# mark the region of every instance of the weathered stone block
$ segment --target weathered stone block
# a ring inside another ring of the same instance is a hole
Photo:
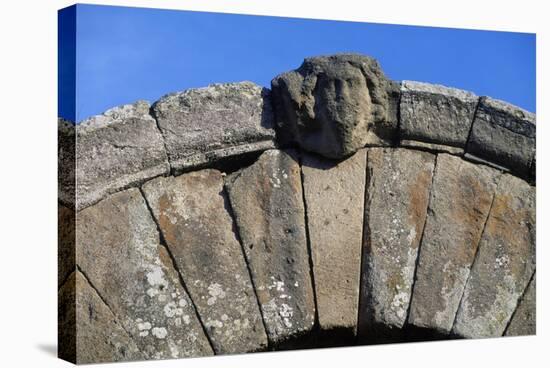
[[[407,317],[419,245],[425,221],[434,165],[434,157],[431,153],[401,149],[389,149],[371,148],[368,153],[366,197],[365,203],[363,259],[358,332],[361,337],[379,339],[385,337],[393,338],[396,331],[402,329]]]
[[[127,331],[135,340],[139,348],[147,357],[156,359],[211,355],[212,351],[189,297],[179,281],[178,275],[166,250],[159,242],[159,236],[156,225],[139,190],[131,189],[113,195],[95,205],[82,210],[77,216],[77,262],[81,269]]]
[[[387,144],[393,141],[397,126],[397,115],[393,100],[398,98],[398,87],[386,78],[376,60],[357,54],[340,54],[336,55],[306,58],[299,69],[279,75],[272,80],[273,99],[276,112],[276,125],[279,139],[284,143],[296,143],[303,149],[330,158],[342,158],[350,155],[368,144]]]
[[[307,223],[309,231],[320,329],[325,330],[345,330],[352,336],[356,334],[359,296],[364,205],[367,150],[363,148],[346,160],[337,162],[312,155],[304,155],[302,162],[303,182],[307,213]]]
[[[295,156],[278,150],[270,150],[262,154],[256,163],[230,176],[226,181],[226,185],[239,232],[255,286],[269,339],[275,345],[308,332],[313,327],[315,312],[314,297],[310,270],[306,236],[305,219],[300,168]]]
[[[117,107],[107,111],[103,114],[88,119],[77,125],[76,164],[76,171],[77,187],[76,191],[77,201],[76,206],[78,210],[97,202],[107,195],[126,188],[130,186],[139,184],[151,178],[169,173],[169,166],[162,138],[157,128],[155,120],[149,115],[149,104],[144,101],[139,101],[133,104]]]
[[[58,288],[62,286],[63,283],[67,278],[76,268],[76,256],[75,252],[76,244],[76,218],[75,211],[60,204],[58,204]]]
[[[71,361],[77,364],[83,364],[138,360],[142,360],[146,358],[141,352],[134,341],[93,288],[89,284],[80,272],[76,271],[69,276],[68,282],[59,290],[60,303],[59,308],[61,312],[59,321],[60,329],[60,342],[64,343],[63,349],[68,348],[67,344],[72,344],[74,354]],[[61,353],[62,358],[70,358]]]
[[[58,200],[67,207],[74,209],[76,201],[76,183],[75,179],[76,163],[76,129],[73,123],[58,117]]]
[[[143,190],[161,230],[168,247],[173,255],[209,336],[216,353],[238,353],[261,350],[267,346],[267,339],[260,312],[241,247],[238,241],[223,190],[223,179],[220,171],[208,169],[189,173],[176,177],[157,178],[145,184]]]
[[[516,307],[519,298],[525,289],[535,269],[535,189],[522,180],[510,175],[506,174],[501,176],[490,213],[479,245],[479,249],[467,282],[452,331],[456,335],[468,338],[492,337],[501,336]]]
[[[534,275],[527,288],[516,310],[513,315],[511,320],[505,332],[506,336],[536,335],[536,275]]]
[[[419,258],[408,323],[417,327],[430,329],[444,335],[450,332],[468,277],[491,205],[499,173],[498,171],[485,166],[472,164],[457,157],[441,153],[437,157],[426,222],[419,253]]]
[[[401,87],[400,118],[400,133],[402,146],[424,148],[458,154],[463,152],[467,141],[478,100],[477,96],[470,92],[438,85],[409,81],[403,81]]]
[[[204,88],[190,89],[180,93],[171,94],[163,97],[153,105],[153,110],[165,140],[166,147],[172,170],[177,174],[189,168],[205,166],[223,158],[256,151],[262,151],[275,147],[274,137],[272,109],[268,90],[249,82],[216,84]]]
[[[486,97],[481,97],[466,150],[467,157],[503,167],[515,174],[524,177],[528,177],[535,152],[536,124],[535,126],[536,116],[531,113],[502,101]]]

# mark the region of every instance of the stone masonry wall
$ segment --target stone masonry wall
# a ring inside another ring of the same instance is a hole
[[[249,82],[218,84],[167,95],[151,105],[145,101],[114,108],[75,125],[59,118],[59,355],[64,359],[79,363],[172,358],[339,345],[455,338],[472,338],[535,334],[535,115],[507,103],[465,91],[418,82],[388,80],[375,59],[361,55],[341,54],[306,59],[301,67],[273,78],[271,91]]]

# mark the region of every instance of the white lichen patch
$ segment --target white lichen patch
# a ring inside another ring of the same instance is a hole
[[[167,303],[164,307],[164,314],[169,318],[170,318],[183,315],[183,309],[179,307],[174,301]]]
[[[221,285],[217,283],[213,283],[208,286],[208,292],[210,296],[207,301],[207,304],[210,306],[214,304],[218,298],[222,299],[225,298],[226,294]]]
[[[160,267],[154,267],[153,270],[147,273],[146,276],[148,283],[152,286],[161,286],[165,287],[168,286],[168,283],[164,277],[164,273]]]
[[[146,330],[150,330],[152,327],[151,323],[149,322],[139,322],[137,326],[140,331]]]
[[[167,336],[168,332],[167,332],[166,328],[162,327],[154,327],[151,331],[152,335],[159,339],[163,339]]]

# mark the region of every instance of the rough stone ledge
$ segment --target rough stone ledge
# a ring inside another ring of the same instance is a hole
[[[487,97],[481,97],[466,148],[466,155],[471,158],[480,160],[504,167],[513,174],[530,180],[533,175],[536,139],[536,115],[506,102]]]
[[[425,83],[409,81],[403,81],[401,85],[400,120],[400,131],[401,145],[407,147],[421,147],[456,154],[463,154],[479,97],[474,94],[463,90]]]
[[[435,152],[447,152],[472,161],[489,165],[535,183],[536,163],[535,155],[536,115],[505,102],[487,97],[479,98],[470,92],[421,82],[403,81],[401,85],[386,78],[376,60],[356,53],[307,58],[299,69],[279,75],[272,82],[273,92],[249,82],[218,84],[167,95],[151,105],[144,100],[114,108],[75,125],[63,119],[58,119],[59,201],[69,207],[79,210],[96,203],[110,194],[139,185],[154,177],[212,167],[218,162],[287,145],[291,142],[303,150],[316,152],[325,157],[348,157],[362,147],[397,146]],[[320,102],[327,106],[320,110]]]
[[[189,168],[214,162],[222,158],[265,149],[275,148],[275,132],[272,128],[273,124],[270,91],[251,82],[246,81],[238,83],[215,84],[202,88],[190,89],[164,96],[151,107],[163,136],[172,172],[176,175]]]

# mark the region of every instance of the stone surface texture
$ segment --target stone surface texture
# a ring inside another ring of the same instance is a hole
[[[76,208],[81,209],[97,202],[107,195],[131,186],[137,186],[148,179],[169,173],[169,166],[162,138],[154,120],[149,114],[150,104],[144,101],[139,101],[133,104],[121,106],[107,111],[103,114],[87,119],[77,125],[76,166]]]
[[[98,294],[89,284],[80,272],[76,271],[71,274],[72,279],[68,284],[74,282],[74,290],[63,289],[61,293],[69,303],[76,303],[75,313],[76,329],[76,364],[84,364],[120,361],[142,360],[146,358],[140,351],[136,344]]]
[[[115,194],[93,206],[87,208],[79,213],[77,219],[77,263],[92,285],[97,290],[128,332],[135,340],[139,348],[147,357],[156,359],[211,355],[212,351],[197,317],[195,310],[189,297],[179,281],[178,275],[166,250],[160,243],[158,231],[139,189],[130,189]]]
[[[59,117],[58,122],[58,200],[67,207],[71,208],[75,208],[76,198],[76,185],[75,178],[76,162],[76,129],[73,123]]]
[[[512,317],[512,318],[505,332],[505,336],[511,336],[536,335],[536,275],[534,275],[525,293]]]
[[[273,99],[276,115],[276,125],[279,137],[284,142],[295,143],[305,150],[330,158],[342,158],[350,155],[368,144],[386,144],[393,141],[397,126],[397,117],[393,100],[397,93],[398,86],[386,78],[377,61],[369,57],[356,54],[338,54],[338,55],[307,58],[297,70],[281,74],[272,80]]]
[[[479,246],[478,254],[472,268],[457,314],[453,330],[454,334],[468,338],[494,337],[502,335],[517,305],[518,299],[523,293],[535,269],[535,189],[522,180],[505,173],[500,179],[490,213]]]
[[[75,232],[76,228],[76,216],[75,211],[60,204],[58,204],[58,288],[61,287],[69,275],[75,270],[76,264],[76,256],[75,252],[76,242],[76,236]]]
[[[203,88],[191,89],[163,97],[153,105],[153,111],[165,140],[166,148],[172,169],[176,174],[193,167],[208,165],[220,159],[249,152],[260,151],[275,147],[271,102],[268,90],[248,81],[239,83],[216,84]]]
[[[470,158],[478,158],[483,161],[506,168],[515,174],[524,177],[528,177],[535,154],[536,118],[534,114],[502,101],[482,96],[477,110],[466,152]]]
[[[300,168],[295,154],[276,150],[270,150],[263,153],[256,163],[234,174],[225,181],[237,226],[250,269],[270,342],[276,345],[287,339],[303,335],[313,328],[315,313],[314,296],[309,264]]]
[[[368,151],[367,178],[364,223],[363,259],[358,333],[362,337],[369,338],[374,335],[387,333],[390,338],[394,331],[402,328],[406,322],[414,276],[417,255],[426,216],[434,166],[434,157],[431,153],[410,150],[373,148]]]
[[[239,353],[260,350],[266,347],[267,339],[260,312],[242,250],[235,233],[233,222],[228,210],[228,204],[223,191],[223,179],[221,173],[216,170],[208,169],[185,174],[178,177],[157,178],[145,184],[143,190],[161,230],[165,241],[174,258],[205,327],[216,353]]]
[[[309,230],[319,321],[320,328],[324,330],[347,329],[353,336],[356,332],[358,309],[362,243],[367,150],[362,149],[344,161],[335,161],[324,159],[319,156],[308,154],[304,155],[302,161],[303,182],[307,213],[307,223]]]
[[[528,335],[536,333],[536,258],[535,253],[536,115],[505,102],[453,88],[418,82],[388,80],[375,59],[355,53],[306,58],[298,69],[278,75],[271,81],[272,91],[249,82],[217,84],[166,95],[152,105],[144,101],[116,107],[77,124],[58,118],[58,315],[59,357],[77,363],[88,363],[205,356],[260,351],[421,340]]]
[[[403,81],[401,87],[400,114],[400,137],[402,146],[414,147],[445,151],[452,153],[462,153],[467,141],[479,97],[470,92],[438,85],[409,81]]]
[[[419,253],[419,258],[408,323],[417,327],[433,329],[441,334],[448,334],[451,330],[460,301],[491,205],[499,174],[496,170],[464,161],[457,157],[441,153],[437,157],[426,222]]]

